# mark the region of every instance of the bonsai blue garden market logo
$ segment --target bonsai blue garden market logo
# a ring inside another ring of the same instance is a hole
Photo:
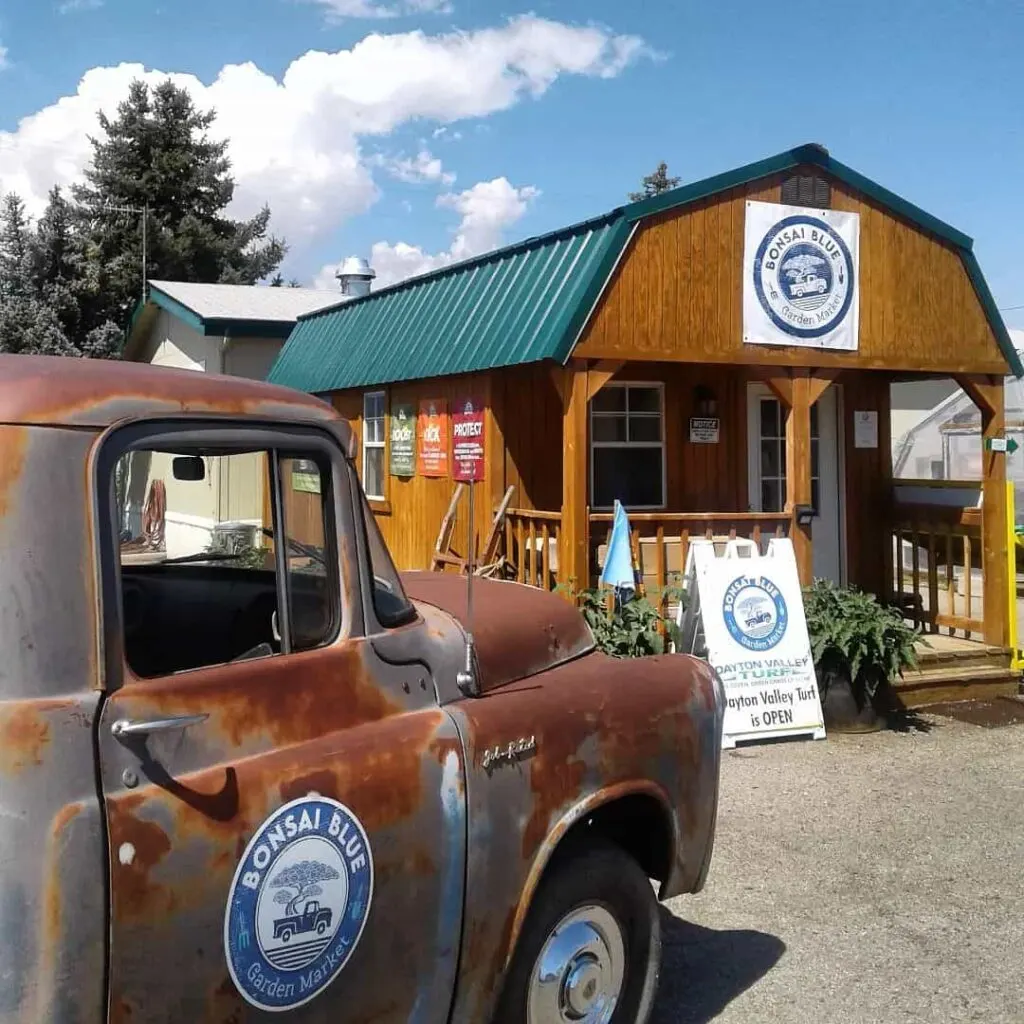
[[[756,578],[740,576],[728,586],[723,602],[723,615],[726,626],[733,639],[749,651],[763,652],[774,648],[784,637],[788,624],[788,612],[786,603],[778,587],[767,577],[761,576]]]
[[[821,217],[803,214],[784,217],[772,225],[765,233],[757,249],[753,264],[753,277],[757,298],[765,313],[779,330],[796,338],[815,339],[830,333],[842,325],[850,310],[854,295],[855,264],[850,250],[841,235]]]
[[[351,811],[339,802],[313,794],[282,806],[261,825],[249,843],[237,867],[229,894],[224,927],[225,953],[231,977],[246,1001],[268,1012],[288,1010],[308,1002],[325,989],[343,969],[358,944],[368,918],[373,891],[373,864],[368,839],[361,824]]]

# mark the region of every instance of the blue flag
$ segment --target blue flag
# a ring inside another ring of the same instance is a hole
[[[630,527],[624,507],[616,500],[611,536],[600,578],[601,583],[613,586],[616,590],[634,590],[636,585],[630,540]]]

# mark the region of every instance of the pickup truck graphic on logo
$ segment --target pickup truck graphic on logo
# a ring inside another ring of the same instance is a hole
[[[331,925],[333,914],[329,908],[321,908],[319,902],[311,899],[306,904],[303,912],[274,920],[273,937],[288,942],[293,935],[303,933],[314,932],[323,935]]]
[[[801,297],[805,295],[814,293],[821,294],[827,289],[828,285],[824,278],[819,277],[810,272],[804,279],[794,282],[791,286],[791,292],[794,297]]]

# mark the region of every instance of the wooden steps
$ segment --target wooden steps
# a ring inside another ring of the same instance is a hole
[[[896,682],[895,689],[900,699],[907,708],[923,707],[931,704],[969,700],[983,700],[1016,695],[1020,690],[1021,674],[1011,666],[1012,652],[1008,649],[942,635],[927,635],[928,646],[921,644],[918,648],[919,669],[905,671],[903,679]]]

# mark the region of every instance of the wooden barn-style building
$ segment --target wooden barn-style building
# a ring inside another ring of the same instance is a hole
[[[1005,479],[1003,377],[1024,372],[972,251],[971,239],[831,157],[823,147],[807,145],[302,317],[271,370],[270,380],[327,397],[353,424],[360,440],[359,471],[390,548],[402,568],[428,568],[453,493],[451,420],[470,402],[484,411],[485,479],[477,488],[475,534],[483,539],[508,488],[514,488],[501,529],[501,550],[513,576],[539,586],[596,583],[616,498],[627,507],[645,580],[659,587],[682,568],[689,539],[697,536],[792,537],[803,581],[819,576],[859,586],[903,606],[934,637],[931,666],[959,679],[968,671],[1008,687],[1016,590],[1006,551],[1012,539]],[[894,481],[891,466],[890,384],[930,376],[955,378],[980,409],[986,447],[979,503],[947,483]],[[466,502],[461,501],[452,544],[464,554]],[[757,235],[756,218],[770,226]]]

